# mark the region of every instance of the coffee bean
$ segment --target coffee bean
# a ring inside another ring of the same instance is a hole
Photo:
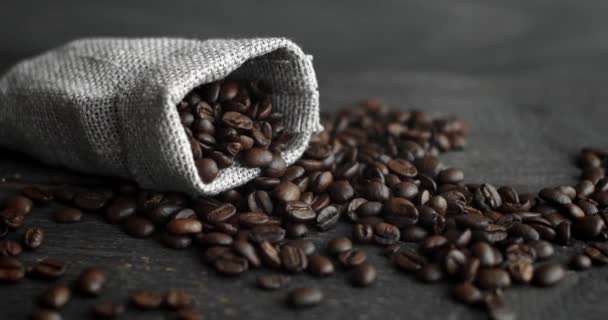
[[[576,270],[584,270],[589,269],[592,265],[592,260],[587,256],[583,254],[578,254],[573,257],[573,258],[571,262],[571,266]]]
[[[537,285],[544,286],[550,286],[554,285],[562,280],[565,276],[565,272],[564,268],[560,265],[555,263],[547,263],[540,266],[536,267],[534,274],[534,281]]]
[[[297,201],[300,197],[300,190],[297,185],[290,182],[281,182],[275,189],[273,193],[274,197],[278,200],[284,202]]]
[[[314,306],[319,304],[323,299],[323,294],[320,290],[315,288],[301,287],[292,290],[289,294],[287,300],[289,305],[295,308],[306,308]]]
[[[273,213],[274,208],[273,203],[269,195],[266,191],[262,190],[258,190],[249,194],[247,200],[248,206],[250,211],[255,212],[261,212],[265,213],[269,215]]]
[[[258,167],[265,167],[271,164],[273,158],[273,154],[269,151],[265,149],[257,147],[253,147],[245,152],[243,159],[243,162],[245,166],[253,168]]]
[[[473,284],[465,282],[465,283],[460,284],[454,288],[453,294],[456,299],[461,302],[467,304],[475,304],[481,302],[483,295],[481,291],[476,287]]]
[[[408,200],[404,198],[392,197],[385,203],[384,208],[386,215],[386,219],[390,222],[399,227],[404,227],[414,225],[418,222],[418,217],[419,213],[415,206]]]
[[[356,249],[352,249],[338,254],[338,259],[342,265],[346,268],[350,268],[361,265],[367,261],[367,255],[364,251]]]
[[[55,212],[53,216],[54,221],[60,223],[73,223],[81,221],[83,215],[81,210],[74,208],[65,208]]]
[[[204,320],[206,319],[204,315],[199,311],[195,309],[191,308],[182,308],[177,311],[177,316],[178,320]]]
[[[562,245],[566,245],[570,242],[571,234],[571,223],[568,221],[563,221],[557,225],[556,230],[555,242],[558,244]]]
[[[71,297],[71,290],[67,287],[63,285],[53,285],[45,290],[40,299],[43,304],[48,307],[56,309],[61,309],[70,301]]]
[[[140,309],[148,310],[152,310],[160,308],[161,303],[162,304],[163,300],[162,296],[153,291],[147,290],[137,290],[131,294],[130,300],[133,305]]]
[[[135,214],[136,210],[136,199],[129,197],[122,197],[114,200],[114,201],[110,206],[106,208],[105,217],[107,221],[113,224],[121,223],[127,218]]]
[[[528,244],[534,249],[534,250],[538,259],[547,259],[553,256],[555,251],[553,247],[549,242],[543,240],[539,240],[537,241],[533,241]]]
[[[327,244],[327,249],[330,254],[332,254],[336,255],[345,252],[350,251],[353,247],[352,242],[350,238],[344,236],[340,236],[333,239]]]
[[[23,225],[25,217],[23,213],[16,209],[6,209],[0,212],[0,224],[3,224],[12,230],[20,228]]]
[[[5,208],[19,211],[21,214],[25,215],[29,214],[32,209],[34,205],[32,200],[24,196],[20,195],[12,195],[7,198],[5,202]]]
[[[449,168],[442,170],[439,174],[438,179],[440,183],[445,184],[456,184],[462,182],[464,179],[464,173],[462,170],[454,168]]]
[[[419,249],[421,252],[426,253],[431,253],[436,250],[442,247],[448,243],[448,239],[443,236],[439,235],[433,235],[428,237],[420,244]]]
[[[477,279],[477,283],[481,288],[486,289],[498,289],[508,287],[511,285],[511,279],[508,273],[502,269],[496,268],[483,268],[478,272]]]
[[[285,225],[285,229],[288,237],[293,238],[298,238],[306,236],[308,233],[308,228],[305,224],[301,223],[288,223]]]
[[[195,165],[198,173],[201,179],[205,183],[210,183],[215,180],[219,173],[219,168],[216,161],[211,158],[202,158],[195,161]]]
[[[256,279],[256,284],[259,288],[267,290],[276,290],[282,288],[290,282],[290,277],[284,275],[278,274],[261,274]]]
[[[299,248],[294,246],[286,245],[280,249],[279,254],[281,261],[283,267],[288,271],[293,273],[300,272],[306,269],[308,265],[308,260],[305,253]]]
[[[406,178],[415,178],[418,173],[416,166],[404,159],[393,159],[388,162],[387,166],[391,171],[400,176]]]
[[[39,310],[35,310],[30,316],[29,319],[34,320],[61,320],[62,318],[61,314],[58,312],[54,310],[46,309],[37,309]]]
[[[39,262],[32,270],[32,275],[42,278],[49,279],[56,279],[64,275],[66,270],[66,266],[64,262],[51,258],[45,258]]]
[[[249,236],[250,240],[256,243],[260,243],[264,241],[268,241],[272,243],[277,243],[281,241],[285,238],[285,233],[286,235],[285,229],[275,225],[261,225],[255,227],[251,229],[251,232]]]
[[[283,176],[285,174],[286,170],[286,163],[282,156],[278,153],[274,153],[273,156],[272,160],[268,165],[263,171],[263,175],[273,178],[279,178]]]
[[[99,303],[94,305],[93,309],[93,313],[97,318],[104,319],[115,319],[124,313],[124,305],[118,304],[105,302],[103,303]]]
[[[240,274],[248,270],[249,264],[247,259],[237,255],[228,252],[223,254],[217,259],[213,263],[216,270],[223,275],[227,275],[231,276]]]
[[[235,252],[245,258],[246,258],[249,264],[254,267],[258,267],[262,265],[260,258],[256,252],[255,248],[253,245],[246,241],[239,240],[239,241],[234,242],[232,247]]]
[[[169,222],[166,227],[168,232],[174,235],[191,235],[196,234],[202,232],[202,223],[198,219],[194,218],[188,218],[184,219],[174,219]]]
[[[374,230],[372,226],[365,224],[356,224],[353,228],[353,237],[356,242],[361,243],[368,243],[372,241],[374,236]]]
[[[520,237],[524,239],[524,241],[533,241],[541,239],[539,234],[535,229],[530,226],[526,224],[521,223],[517,223],[508,229],[509,236],[514,237]]]
[[[126,218],[124,223],[124,227],[126,232],[133,237],[140,238],[148,237],[154,232],[155,228],[153,223],[148,219],[136,216],[131,216]]]
[[[73,200],[74,204],[79,208],[83,210],[94,211],[101,209],[105,206],[110,198],[108,194],[104,192],[88,191],[81,192],[77,192]]]
[[[5,240],[0,242],[0,256],[16,256],[20,255],[22,251],[22,247],[18,242],[10,240]]]
[[[398,228],[394,225],[387,223],[379,223],[374,226],[374,239],[376,243],[383,245],[390,245],[396,243],[400,238],[400,232]]]
[[[165,299],[166,305],[173,309],[188,308],[192,306],[193,302],[193,298],[191,293],[185,289],[175,288],[171,288],[166,292]]]
[[[564,205],[568,204],[572,202],[572,199],[566,194],[554,188],[544,188],[539,192],[539,196],[544,200],[550,203],[558,205]]]
[[[281,259],[279,255],[279,251],[268,241],[264,241],[259,244],[259,249],[258,251],[261,258],[265,265],[272,268],[277,268],[281,266]]]
[[[369,264],[365,263],[354,268],[351,274],[351,281],[353,285],[360,287],[366,287],[371,285],[375,282],[377,277],[377,273],[376,268]]]
[[[34,186],[30,186],[23,189],[22,192],[24,196],[32,200],[36,203],[41,204],[47,204],[54,199],[52,193],[47,190],[43,189]]]
[[[590,258],[593,262],[599,265],[603,265],[608,264],[608,254],[606,254],[605,250],[599,250],[601,249],[594,247],[596,246],[588,246],[584,248],[584,254]]]
[[[485,211],[489,211],[496,210],[502,206],[502,200],[500,196],[495,187],[489,184],[483,184],[474,191],[474,199],[479,208]]]
[[[404,228],[401,232],[401,240],[405,242],[419,242],[425,239],[428,235],[428,231],[425,229],[418,226],[411,226]]]
[[[432,263],[428,263],[423,266],[417,271],[416,275],[418,279],[424,282],[430,283],[439,281],[444,278],[444,274],[442,268],[437,264]]]
[[[24,233],[23,240],[24,245],[29,249],[36,249],[41,246],[44,240],[44,236],[45,234],[43,229],[38,227],[31,227],[26,229]]]
[[[170,234],[164,231],[161,235],[160,239],[162,243],[166,246],[170,248],[177,249],[184,249],[189,247],[192,243],[192,238],[189,236],[180,235],[176,235]]]
[[[573,231],[577,238],[581,239],[592,240],[600,234],[602,230],[606,228],[604,220],[598,214],[593,216],[586,216],[580,219],[575,220],[573,224]]]
[[[286,243],[288,245],[296,247],[302,250],[306,256],[310,256],[316,252],[316,248],[315,243],[310,240],[302,239],[298,239],[296,240],[291,240]]]
[[[355,196],[355,191],[354,189],[348,180],[336,180],[329,189],[329,193],[332,201],[339,204],[347,202]]]
[[[211,233],[204,234],[200,239],[201,243],[206,245],[209,246],[218,245],[227,246],[232,244],[233,242],[233,237],[225,233],[219,232],[209,232]]]
[[[295,221],[300,222],[305,222],[313,220],[316,218],[316,214],[313,210],[310,205],[300,201],[292,201],[286,203],[285,208],[285,212],[288,218]]]
[[[331,205],[321,210],[316,217],[316,225],[319,230],[324,231],[328,230],[336,226],[339,220],[340,216],[340,210],[338,207]]]
[[[88,267],[83,270],[78,277],[76,284],[79,291],[84,294],[89,295],[99,295],[105,284],[107,280],[105,273],[96,268],[92,267]]]
[[[404,250],[402,249],[393,254],[391,258],[396,265],[402,270],[407,272],[411,272],[416,271],[422,268],[422,266],[426,263],[426,259],[422,256],[411,250]]]
[[[0,259],[0,282],[11,283],[18,282],[22,280],[25,274],[25,269],[23,265],[20,261],[13,257],[6,256],[2,256]]]
[[[313,274],[319,276],[328,276],[334,274],[335,270],[334,265],[328,257],[320,255],[313,255],[308,258],[308,270]]]

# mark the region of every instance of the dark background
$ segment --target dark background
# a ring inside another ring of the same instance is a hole
[[[607,103],[608,3],[604,0],[582,1],[551,0],[321,1],[133,1],[115,0],[93,1],[3,1],[0,5],[0,72],[4,72],[14,63],[78,37],[95,36],[174,36],[204,38],[217,37],[286,36],[301,44],[306,52],[313,54],[321,91],[321,107],[328,112],[362,98],[379,97],[395,108],[417,108],[435,113],[462,115],[471,125],[470,143],[466,151],[443,156],[445,164],[464,168],[469,182],[488,181],[497,185],[511,184],[522,191],[534,191],[543,186],[575,183],[578,173],[572,159],[582,145],[606,146],[608,112]],[[79,225],[56,225],[48,217],[54,208],[36,209],[27,224],[47,227],[47,241],[43,249],[23,257],[28,264],[47,256],[70,260],[67,276],[60,282],[69,283],[83,266],[98,265],[109,272],[110,284],[101,301],[122,301],[133,288],[187,287],[194,291],[198,306],[211,319],[288,319],[457,319],[484,318],[482,312],[453,303],[445,285],[423,285],[393,269],[373,248],[366,248],[382,273],[374,288],[361,290],[348,287],[344,273],[322,281],[305,275],[294,278],[291,286],[309,285],[322,287],[328,300],[314,309],[295,313],[281,304],[287,290],[271,293],[257,291],[252,284],[255,272],[237,280],[220,278],[201,262],[200,250],[172,251],[151,240],[133,240],[91,213]],[[608,269],[597,269],[582,273],[571,273],[559,286],[546,291],[522,286],[508,291],[507,299],[521,319],[605,319],[607,315]],[[0,287],[0,319],[22,319],[34,306],[33,299],[47,284],[29,279],[22,284]],[[12,156],[0,149],[0,177],[18,172],[29,182],[70,181],[79,179],[72,174]],[[66,307],[65,319],[84,318],[92,301],[79,298]],[[137,315],[130,310],[125,318],[164,318],[170,315],[157,312]],[[573,249],[563,249],[560,258],[567,260]],[[0,188],[0,200],[12,191],[6,187]]]

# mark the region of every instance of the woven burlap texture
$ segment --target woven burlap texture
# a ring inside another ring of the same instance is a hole
[[[52,165],[58,165],[92,174],[116,176],[134,180],[143,188],[180,191],[192,194],[215,194],[243,184],[259,174],[259,169],[244,168],[238,165],[224,169],[212,183],[204,184],[198,176],[187,137],[180,122],[175,106],[192,89],[202,84],[226,78],[241,79],[258,79],[268,81],[273,88],[273,109],[284,113],[285,126],[294,133],[283,156],[288,164],[295,162],[303,153],[313,132],[321,130],[319,118],[318,87],[311,56],[306,55],[293,41],[282,38],[228,39],[195,40],[170,38],[121,39],[116,38],[99,38],[78,40],[18,64],[0,79],[0,146],[21,151]]]

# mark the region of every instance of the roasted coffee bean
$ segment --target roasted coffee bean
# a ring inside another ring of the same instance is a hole
[[[607,254],[601,250],[593,246],[586,246],[584,250],[584,254],[590,258],[595,263],[599,265],[603,265],[608,264],[608,254]]]
[[[494,289],[499,289],[511,286],[511,279],[508,273],[502,269],[496,268],[483,268],[479,270],[477,277],[477,283],[481,288],[493,290]]]
[[[374,226],[374,239],[376,243],[383,245],[390,245],[396,243],[400,238],[400,232],[398,228],[394,225],[387,223],[379,223]]]
[[[160,238],[161,242],[166,246],[170,248],[177,249],[184,249],[189,247],[192,243],[192,238],[189,236],[180,235],[176,235],[170,234],[166,232],[163,232]]]
[[[234,242],[232,246],[233,250],[238,254],[247,259],[247,260],[251,266],[256,267],[261,266],[261,261],[259,257],[256,252],[255,247],[250,243],[246,241],[239,241]]]
[[[54,221],[60,223],[73,223],[81,221],[83,214],[81,210],[74,208],[65,208],[60,210],[59,210],[54,213],[53,218]]]
[[[404,227],[414,225],[418,222],[419,213],[415,206],[408,200],[404,198],[392,197],[385,203],[384,208],[386,215],[386,219],[390,222],[399,227]]]
[[[110,198],[108,194],[104,192],[89,191],[77,192],[73,200],[74,204],[79,208],[83,210],[94,211],[101,209],[105,206]]]
[[[113,224],[121,223],[127,218],[135,214],[137,206],[135,198],[127,197],[122,197],[116,199],[110,206],[106,208],[105,213],[105,217],[107,221]]]
[[[99,295],[101,292],[107,281],[105,273],[98,269],[93,267],[89,267],[82,270],[76,281],[76,285],[79,291],[80,292],[87,295]]]
[[[94,304],[93,311],[94,316],[100,319],[115,319],[124,313],[124,306],[120,304],[106,302],[102,303]]]
[[[251,232],[249,236],[250,240],[256,243],[260,243],[264,241],[268,241],[272,243],[277,243],[281,241],[285,238],[285,233],[286,235],[285,229],[275,225],[261,225],[255,227],[251,229]]]
[[[329,193],[332,201],[339,204],[347,202],[355,196],[355,191],[354,189],[348,180],[336,180],[329,189]]]
[[[263,175],[273,178],[279,178],[283,176],[285,174],[286,170],[286,163],[282,156],[278,153],[274,153],[273,156],[272,160],[268,165],[263,171]]]
[[[255,168],[256,167],[265,167],[271,164],[273,158],[273,154],[269,151],[265,149],[257,147],[253,147],[245,152],[243,159],[244,166]]]
[[[207,222],[214,224],[218,224],[226,221],[235,215],[237,210],[235,206],[229,203],[225,203],[208,212],[204,215]]]
[[[71,290],[67,286],[61,285],[53,285],[45,290],[45,291],[40,298],[41,303],[48,307],[56,309],[60,309],[64,307],[68,303],[71,298]]]
[[[571,265],[573,269],[578,270],[584,270],[589,269],[592,265],[592,260],[586,255],[582,254],[578,254],[573,257],[573,258],[571,262]]]
[[[298,240],[291,240],[287,242],[287,245],[293,246],[298,248],[302,250],[303,251],[305,255],[309,256],[315,253],[316,251],[316,247],[314,243],[310,240],[300,239],[296,239]]]
[[[577,238],[582,239],[591,240],[598,236],[606,227],[605,223],[601,216],[597,215],[591,216],[586,216],[580,219],[574,221],[573,226],[573,230],[574,234]]]
[[[460,169],[452,168],[448,168],[443,170],[439,173],[438,179],[440,183],[445,184],[456,184],[462,182],[464,179],[464,172]]]
[[[204,261],[208,263],[209,264],[211,264],[222,255],[231,251],[231,248],[226,246],[220,245],[215,245],[207,248],[204,253]]]
[[[215,180],[219,173],[219,168],[217,163],[214,159],[210,158],[202,158],[195,161],[195,165],[197,169],[199,176],[204,183],[209,183]]]
[[[373,201],[366,201],[358,206],[356,210],[356,213],[357,217],[376,216],[381,214],[384,207],[382,203],[381,202]]]
[[[316,225],[319,230],[324,231],[328,230],[336,226],[339,220],[340,216],[340,209],[337,207],[332,205],[323,209],[317,214],[316,219]]]
[[[299,248],[294,246],[286,245],[280,249],[279,255],[281,259],[281,263],[283,267],[288,271],[293,273],[300,272],[306,269],[308,265],[308,260],[305,253]]]
[[[467,263],[467,258],[465,254],[461,250],[455,249],[450,249],[445,255],[443,259],[443,265],[444,269],[449,276],[455,276],[463,272],[464,267]]]
[[[20,255],[23,250],[21,245],[18,242],[10,240],[5,240],[0,242],[0,256],[16,256]]]
[[[305,222],[313,220],[316,218],[316,214],[310,205],[300,201],[292,201],[286,203],[285,208],[285,212],[287,217],[294,221],[299,222]]]
[[[174,235],[191,235],[196,234],[202,232],[202,223],[198,219],[194,218],[188,218],[184,219],[174,219],[169,222],[166,227],[168,232]]]
[[[172,288],[167,291],[165,295],[165,299],[166,305],[173,309],[190,308],[193,304],[193,299],[192,295],[189,290],[185,289],[176,288]]]
[[[509,228],[508,230],[509,236],[516,238],[516,237],[520,237],[524,239],[524,241],[533,241],[541,239],[539,234],[535,229],[528,225],[523,223],[517,223]]]
[[[12,195],[7,198],[5,202],[5,208],[19,211],[21,214],[25,215],[29,214],[32,209],[34,205],[32,200],[24,196],[20,195]]]
[[[34,320],[61,320],[63,319],[61,315],[58,311],[47,309],[39,309],[35,311],[30,315],[29,319]]]
[[[364,251],[356,249],[352,249],[338,254],[338,259],[342,265],[342,266],[346,268],[350,268],[361,265],[367,261],[367,255]]]
[[[448,243],[448,239],[443,236],[439,235],[433,235],[428,237],[420,244],[419,249],[422,252],[426,254],[432,253],[434,251],[442,247]]]
[[[399,183],[393,187],[393,193],[395,197],[405,198],[406,199],[410,200],[410,201],[415,199],[419,192],[419,186],[414,183],[409,181],[405,181]]]
[[[416,166],[404,159],[391,159],[387,164],[388,168],[393,172],[398,175],[405,178],[415,178],[418,173]]]
[[[268,241],[264,241],[259,244],[259,248],[258,252],[263,261],[266,266],[273,268],[277,268],[281,266],[281,259],[279,255],[279,251]]]
[[[317,212],[320,211],[325,208],[331,204],[331,200],[330,196],[326,193],[324,193],[320,194],[314,195],[310,204],[312,209]]]
[[[426,263],[426,259],[415,252],[411,250],[406,250],[402,249],[393,254],[391,258],[398,267],[404,271],[411,272],[416,271],[422,268],[422,266]]]
[[[23,242],[26,248],[31,249],[36,249],[41,246],[44,240],[45,234],[43,229],[38,227],[31,227],[26,229],[23,236]]]
[[[274,208],[273,203],[269,195],[266,191],[262,190],[258,190],[249,194],[247,200],[248,206],[250,211],[255,212],[261,212],[265,213],[269,215],[273,213]]]
[[[485,242],[477,242],[472,245],[471,249],[471,253],[475,256],[480,259],[480,263],[482,267],[489,267],[497,265],[497,260],[494,252],[495,252],[492,246]]]
[[[436,177],[442,168],[441,164],[437,158],[431,155],[426,155],[415,159],[414,164],[419,172],[432,178]]]
[[[349,251],[354,248],[353,247],[352,242],[350,238],[344,236],[340,236],[333,239],[327,244],[327,249],[330,254],[332,254],[336,255],[345,252]]]
[[[176,205],[171,203],[163,203],[150,209],[145,212],[145,216],[154,224],[159,225],[166,224],[177,211],[181,209],[180,205]]]
[[[556,230],[555,242],[558,244],[563,245],[568,245],[570,241],[571,235],[571,223],[568,221],[563,221],[557,225]]]
[[[233,237],[225,233],[219,232],[211,232],[201,236],[200,240],[202,244],[209,246],[218,245],[227,246],[232,244],[233,242]]]
[[[276,290],[282,288],[290,282],[290,277],[285,275],[277,274],[261,274],[256,279],[256,284],[259,288],[267,290]]]
[[[371,225],[363,224],[356,224],[353,228],[353,238],[356,242],[361,243],[368,243],[372,241],[374,236],[374,229]]]
[[[390,189],[386,185],[381,182],[377,181],[370,181],[366,183],[363,191],[367,199],[371,201],[376,201],[383,202],[389,199],[390,195]]]
[[[442,268],[437,264],[432,263],[428,263],[423,266],[415,273],[418,279],[424,282],[430,283],[439,281],[443,279],[444,275]]]
[[[163,297],[159,294],[153,291],[144,289],[141,289],[134,292],[130,295],[130,300],[132,304],[136,307],[140,309],[147,310],[152,310],[160,308],[163,301]]]
[[[34,186],[30,186],[23,189],[22,192],[24,196],[32,200],[36,203],[41,204],[46,204],[53,200],[54,198],[52,193],[47,190],[42,189]]]
[[[285,202],[295,201],[299,200],[301,192],[298,186],[293,183],[289,182],[281,182],[275,189],[273,193],[274,198],[280,201]]]
[[[558,205],[564,205],[568,204],[572,202],[572,199],[566,194],[555,188],[544,188],[539,192],[539,196],[544,200],[550,203]]]
[[[366,287],[372,285],[376,280],[377,276],[377,272],[375,267],[370,264],[366,263],[354,268],[351,274],[351,283],[356,286],[361,287]]]
[[[56,279],[64,275],[66,270],[66,266],[64,262],[51,258],[46,258],[40,261],[39,261],[37,265],[33,268],[31,272],[34,276],[46,279]]]
[[[489,211],[496,210],[502,206],[502,200],[500,195],[495,188],[495,187],[489,184],[483,184],[477,188],[474,193],[474,200],[481,210],[485,211]]]
[[[13,257],[7,256],[0,256],[0,283],[2,282],[9,283],[13,283],[21,281],[24,277],[25,273],[25,269],[22,263],[17,259]]]
[[[547,259],[553,256],[555,251],[553,247],[549,242],[543,240],[539,240],[537,241],[533,241],[528,243],[529,246],[534,249],[537,258],[540,259]]]
[[[154,232],[155,228],[153,223],[148,219],[136,216],[131,216],[126,218],[124,223],[124,227],[126,232],[133,237],[140,238],[148,237]]]
[[[293,238],[298,238],[306,236],[308,233],[308,228],[305,224],[301,223],[288,223],[285,225],[285,229],[288,237]]]
[[[564,268],[560,265],[555,263],[546,263],[542,265],[535,268],[534,275],[534,283],[540,286],[551,286],[556,284],[562,280],[565,276],[565,272]]]
[[[313,255],[308,258],[308,270],[313,274],[319,276],[328,276],[334,274],[335,270],[334,265],[328,257],[320,255]]]
[[[325,172],[320,172],[312,175],[311,187],[311,191],[315,193],[320,193],[324,192],[330,187],[334,180],[333,174],[329,171],[323,171]]]
[[[454,288],[453,293],[454,297],[459,301],[466,304],[475,304],[480,302],[483,298],[483,294],[481,290],[480,290],[471,283],[467,282],[460,284]]]
[[[16,209],[6,209],[1,212],[0,213],[0,224],[2,224],[6,226],[10,229],[17,229],[21,227],[23,225],[25,217],[23,213],[22,213]]]
[[[300,287],[292,290],[289,294],[287,298],[288,303],[291,307],[298,308],[305,308],[312,307],[319,304],[323,299],[323,293],[319,289],[313,288],[304,287]]]
[[[216,270],[221,274],[231,276],[240,274],[248,270],[249,266],[248,260],[245,258],[229,252],[223,254],[217,259],[213,263]]]

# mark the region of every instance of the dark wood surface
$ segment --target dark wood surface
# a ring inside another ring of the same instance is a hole
[[[379,97],[395,108],[416,108],[439,114],[453,114],[463,116],[472,126],[468,149],[441,157],[446,164],[465,169],[467,181],[488,181],[497,185],[510,184],[523,191],[534,191],[543,186],[574,184],[578,175],[572,159],[582,145],[606,146],[608,110],[607,106],[608,4],[604,1],[477,0],[403,1],[369,1],[354,5],[354,1],[242,1],[225,1],[203,4],[199,1],[118,1],[8,1],[0,5],[0,73],[17,61],[81,36],[174,36],[195,37],[288,36],[314,55],[320,84],[322,109],[329,112],[360,98]],[[283,305],[286,290],[271,293],[259,291],[253,287],[254,272],[238,279],[219,277],[201,262],[201,251],[195,248],[182,251],[168,250],[152,239],[134,240],[93,214],[87,214],[82,224],[58,225],[49,220],[53,208],[35,209],[27,224],[44,226],[47,231],[47,241],[41,250],[23,255],[28,266],[43,257],[55,257],[70,261],[67,275],[60,282],[69,283],[83,266],[96,265],[110,273],[110,284],[101,301],[121,301],[135,288],[187,287],[194,291],[198,307],[211,319],[459,319],[484,318],[483,313],[451,301],[446,285],[423,285],[394,269],[373,247],[365,248],[381,272],[377,283],[370,289],[354,289],[347,284],[345,272],[321,281],[306,275],[295,277],[289,287],[304,285],[321,287],[327,298],[323,304],[311,310],[294,312]],[[507,299],[521,319],[605,319],[608,315],[608,267],[581,273],[570,272],[559,286],[546,290],[519,286],[507,292]],[[22,319],[35,307],[34,299],[47,284],[41,281],[28,280],[20,284],[0,287],[0,319]],[[21,172],[25,181],[42,183],[79,180],[78,175],[9,155],[6,150],[0,150],[0,176]],[[65,308],[65,319],[83,319],[93,301],[77,298]],[[135,313],[129,308],[126,319],[165,319],[172,315],[159,312]],[[329,233],[310,237],[320,245],[329,237],[347,230],[345,225]],[[560,249],[559,259],[567,259],[574,249]],[[5,186],[0,191],[0,200],[13,191]]]

